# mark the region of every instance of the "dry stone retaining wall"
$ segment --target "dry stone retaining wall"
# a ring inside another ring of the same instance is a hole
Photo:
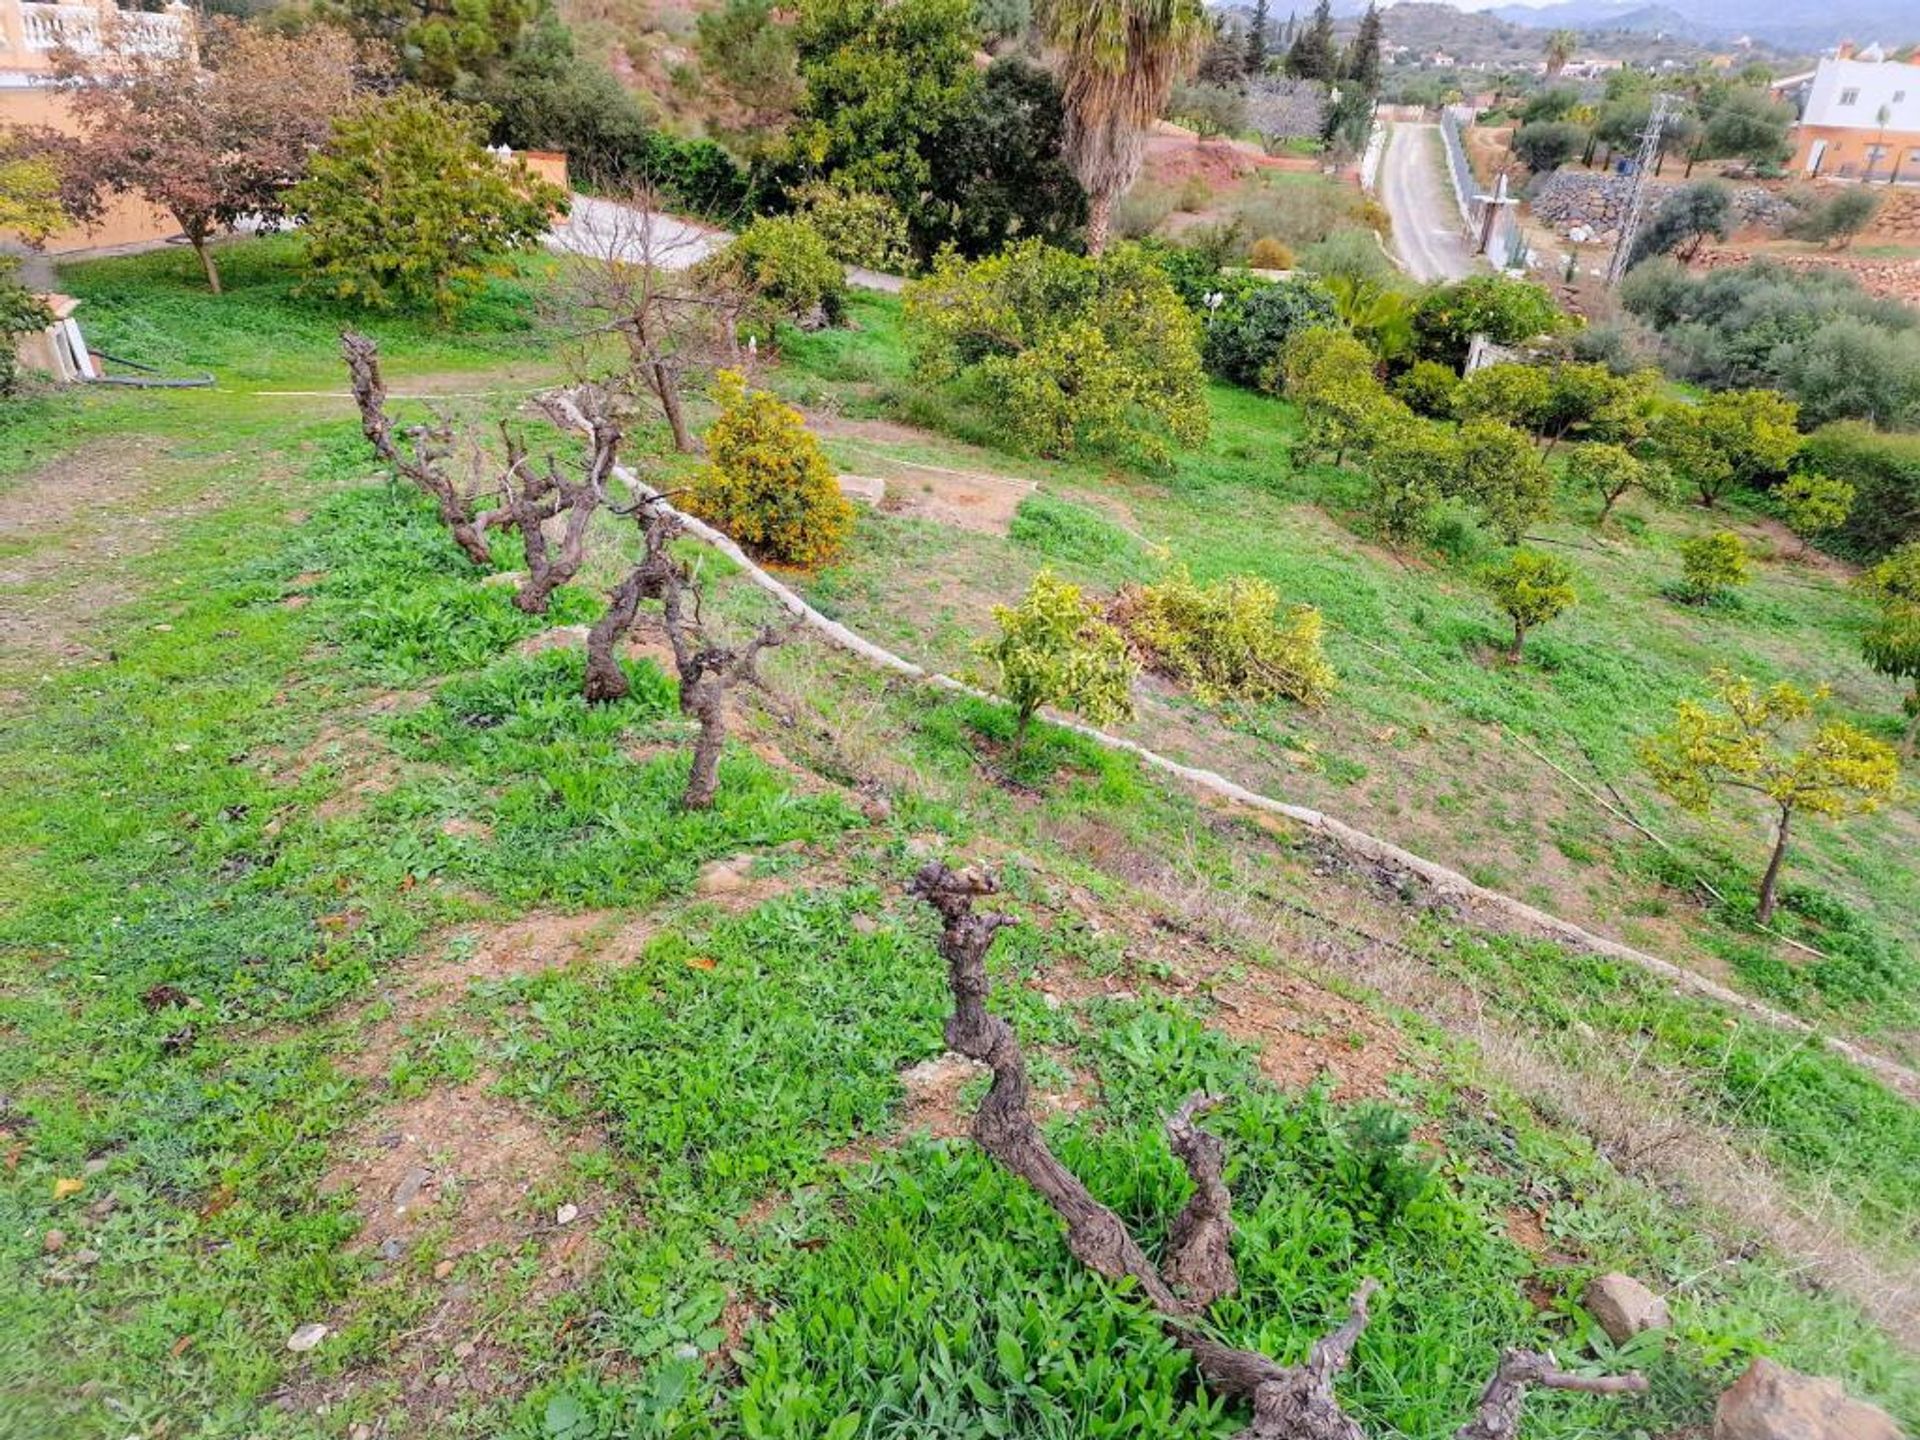
[[[1632,186],[1631,176],[1562,169],[1539,180],[1530,202],[1533,216],[1563,234],[1583,226],[1594,239],[1616,239]],[[1732,186],[1733,207],[1738,228],[1780,229],[1795,211],[1783,196],[1758,185]],[[1665,197],[1687,181],[1657,178],[1649,184],[1647,213],[1650,217]]]

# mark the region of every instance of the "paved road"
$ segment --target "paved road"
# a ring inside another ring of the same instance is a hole
[[[1406,270],[1419,281],[1443,281],[1461,278],[1482,269],[1481,263],[1469,250],[1462,231],[1459,210],[1446,179],[1437,124],[1397,122],[1392,127],[1379,181],[1379,197],[1392,218],[1393,246]]]
[[[687,269],[720,249],[734,237],[728,232],[661,212],[648,214],[618,203],[575,193],[569,215],[544,238],[550,249],[674,270]],[[896,292],[905,284],[900,277],[848,266],[848,283],[869,290]]]

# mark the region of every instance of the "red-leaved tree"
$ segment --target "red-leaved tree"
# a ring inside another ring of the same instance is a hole
[[[285,218],[284,191],[305,174],[311,154],[327,139],[331,120],[349,104],[354,86],[355,44],[343,31],[323,26],[286,36],[221,21],[207,24],[200,46],[161,47],[132,22],[103,17],[98,46],[56,52],[56,75],[79,133],[38,132],[36,142],[55,156],[62,173],[64,205],[79,221],[96,219],[111,195],[139,195],[172,216],[202,262],[211,291],[220,293],[220,275],[209,244],[217,234],[249,216],[270,227]]]

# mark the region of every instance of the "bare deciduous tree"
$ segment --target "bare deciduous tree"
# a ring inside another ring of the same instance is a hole
[[[1252,1422],[1235,1440],[1368,1440],[1358,1424],[1343,1412],[1332,1388],[1368,1322],[1368,1303],[1378,1284],[1369,1277],[1356,1289],[1345,1322],[1315,1343],[1303,1365],[1283,1367],[1262,1353],[1230,1347],[1204,1334],[1192,1320],[1238,1287],[1231,1253],[1230,1196],[1223,1180],[1225,1144],[1195,1122],[1219,1100],[1196,1093],[1166,1123],[1169,1146],[1193,1179],[1195,1193],[1169,1229],[1165,1258],[1156,1267],[1122,1221],[1052,1154],[1032,1117],[1023,1051],[1011,1024],[987,1010],[986,954],[999,930],[1015,922],[1007,915],[975,912],[975,900],[998,891],[996,877],[976,868],[955,871],[935,861],[917,873],[910,890],[938,911],[943,926],[939,945],[955,1007],[944,1028],[949,1047],[988,1066],[994,1079],[973,1121],[972,1137],[997,1163],[1029,1184],[1065,1222],[1067,1247],[1084,1265],[1110,1280],[1130,1277],[1164,1320],[1168,1334],[1193,1357],[1208,1388],[1252,1404]],[[1457,1440],[1515,1440],[1525,1393],[1532,1386],[1604,1393],[1640,1392],[1648,1388],[1642,1376],[1586,1377],[1563,1372],[1549,1354],[1509,1349],[1482,1393],[1475,1416],[1456,1432]]]
[[[570,246],[555,295],[562,322],[575,335],[617,334],[626,346],[634,389],[659,407],[679,451],[690,454],[699,448],[686,419],[684,393],[690,379],[714,367],[739,365],[738,323],[752,296],[735,293],[712,275],[696,285],[690,270],[713,246],[714,238],[660,209],[652,190],[642,189],[579,209],[569,223]]]

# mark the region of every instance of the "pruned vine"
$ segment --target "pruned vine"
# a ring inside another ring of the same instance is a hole
[[[1194,1319],[1239,1287],[1231,1252],[1231,1197],[1223,1177],[1226,1144],[1197,1123],[1220,1099],[1202,1094],[1191,1095],[1166,1121],[1167,1142],[1195,1185],[1194,1194],[1169,1228],[1165,1254],[1156,1265],[1117,1214],[1102,1203],[1051,1153],[1032,1114],[1024,1053],[1012,1025],[986,1008],[991,986],[984,962],[997,933],[1015,921],[1005,914],[975,910],[976,901],[998,890],[996,877],[978,867],[955,870],[935,861],[917,873],[910,891],[938,911],[942,927],[939,945],[955,1007],[944,1028],[950,1048],[989,1067],[993,1079],[972,1123],[972,1137],[996,1162],[1031,1186],[1064,1221],[1069,1252],[1108,1280],[1130,1278],[1159,1314],[1170,1336],[1191,1355],[1206,1386],[1218,1393],[1251,1404],[1251,1421],[1236,1440],[1368,1440],[1363,1430],[1341,1407],[1333,1389],[1369,1319],[1368,1305],[1379,1284],[1369,1276],[1356,1288],[1344,1323],[1315,1342],[1304,1364],[1285,1367],[1260,1352],[1231,1347],[1204,1334]],[[1550,1355],[1518,1349],[1505,1352],[1457,1440],[1515,1440],[1527,1389],[1535,1386],[1610,1394],[1645,1391],[1642,1376],[1584,1377],[1563,1372]]]

